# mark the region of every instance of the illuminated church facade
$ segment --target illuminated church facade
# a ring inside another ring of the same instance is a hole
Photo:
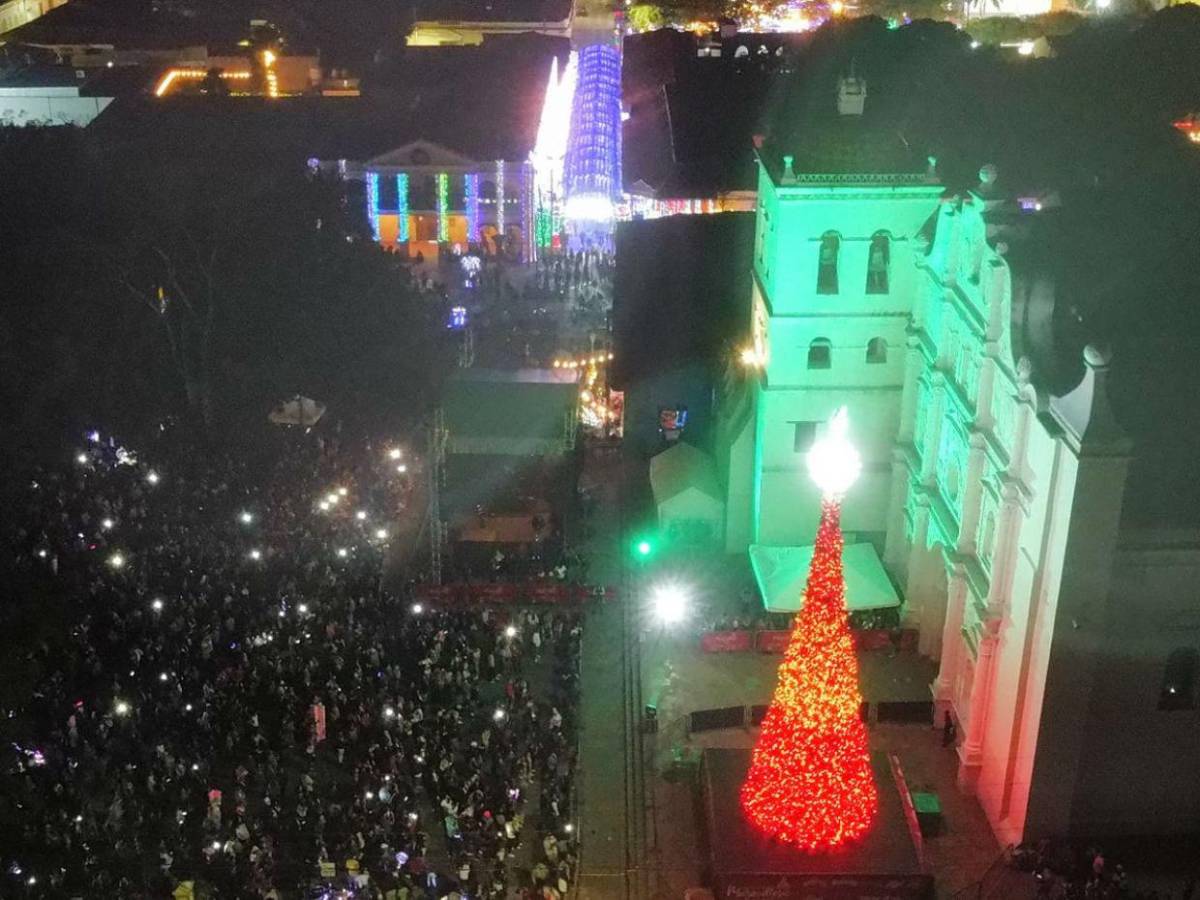
[[[977,797],[999,839],[1006,843],[1048,835],[1185,832],[1200,818],[1200,720],[1196,708],[1200,615],[1194,587],[1200,574],[1200,541],[1171,538],[1123,523],[1122,508],[1133,447],[1109,408],[1109,353],[1095,345],[1071,354],[1080,374],[1070,389],[1050,391],[1037,365],[1041,327],[1053,306],[1055,285],[1038,275],[1022,273],[989,221],[996,170],[985,166],[978,189],[949,197],[934,172],[820,174],[796,170],[792,158],[761,155],[745,376],[723,396],[719,462],[727,487],[726,550],[811,544],[820,501],[803,471],[804,454],[835,409],[848,406],[853,439],[863,454],[863,476],[842,505],[847,543],[871,543],[902,600],[903,624],[919,630],[919,650],[939,664],[931,692],[939,725],[947,712],[957,724],[959,785]]]

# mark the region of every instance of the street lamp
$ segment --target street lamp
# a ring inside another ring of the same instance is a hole
[[[655,589],[651,597],[651,601],[656,618],[664,625],[671,625],[682,621],[686,616],[688,608],[688,598],[686,592],[677,585],[662,585]]]

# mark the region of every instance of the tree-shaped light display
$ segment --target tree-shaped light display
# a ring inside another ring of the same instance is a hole
[[[835,414],[826,433],[807,454],[809,474],[823,491],[822,512],[802,607],[795,618],[790,642],[779,670],[777,687],[753,754],[751,766],[740,795],[745,815],[759,830],[780,841],[810,851],[828,850],[865,834],[878,812],[878,796],[870,765],[865,728],[860,715],[861,699],[856,658],[846,612],[842,559],[843,540],[839,525],[840,501],[861,470],[859,455],[847,438],[847,415],[844,407]]]

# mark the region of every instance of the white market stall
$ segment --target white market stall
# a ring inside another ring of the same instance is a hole
[[[650,479],[660,529],[668,538],[683,539],[693,543],[719,539],[724,517],[724,505],[713,462],[707,454],[689,444],[681,442],[650,459]]]

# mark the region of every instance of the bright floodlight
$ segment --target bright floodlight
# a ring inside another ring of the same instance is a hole
[[[249,553],[249,557],[253,560],[256,561],[260,560],[262,555],[260,550],[256,549],[252,549]]]
[[[407,465],[403,464],[399,464],[396,468],[396,471],[400,474],[405,474],[407,471]]]
[[[838,409],[830,420],[825,434],[815,441],[807,455],[806,460],[810,476],[822,490],[825,497],[835,499],[842,497],[858,478],[861,470],[861,459],[858,452],[848,439],[848,414],[845,406]]]
[[[394,461],[396,461],[400,459],[402,455],[402,452],[400,448],[392,448],[389,452],[389,458]]]
[[[244,524],[251,524],[253,521],[253,515],[248,511],[243,511],[240,515],[240,521]]]
[[[88,463],[88,457],[85,453],[80,453],[76,458],[77,462],[82,465]]]
[[[337,488],[337,492],[340,496],[344,497],[348,494],[348,490],[345,486]]]
[[[298,612],[301,614],[306,614],[308,610],[307,604],[301,602],[297,607]]]
[[[506,637],[511,638],[515,637],[517,634],[517,630],[514,626],[510,625],[506,627],[505,632]]]
[[[157,598],[151,602],[151,606],[154,611],[161,611],[163,608],[163,601]]]
[[[497,708],[493,713],[493,717],[497,722],[505,718],[505,712],[502,708]]]
[[[154,485],[158,483],[160,479],[158,474],[152,470],[146,475],[146,481],[152,485]]]
[[[675,585],[666,585],[656,589],[652,597],[655,616],[664,624],[673,624],[682,620],[686,615],[688,603],[688,599],[683,589]]]
[[[116,702],[114,710],[117,715],[123,716],[128,714],[130,710],[129,704],[123,700]]]
[[[348,555],[348,550],[345,548],[338,548],[336,552],[339,558],[346,558]]]
[[[419,615],[423,612],[423,608],[422,604],[418,603],[414,603],[411,608],[413,614]]]
[[[108,560],[108,564],[115,569],[119,569],[123,567],[125,563],[125,559],[121,553],[113,553]]]
[[[102,520],[101,525],[104,530],[111,530],[114,526],[114,521],[110,518],[106,518]]]
[[[375,533],[377,539],[382,540],[387,539],[388,533],[386,529],[380,528]]]
[[[363,510],[356,511],[356,519],[360,521],[365,521],[367,517],[367,512]]]

